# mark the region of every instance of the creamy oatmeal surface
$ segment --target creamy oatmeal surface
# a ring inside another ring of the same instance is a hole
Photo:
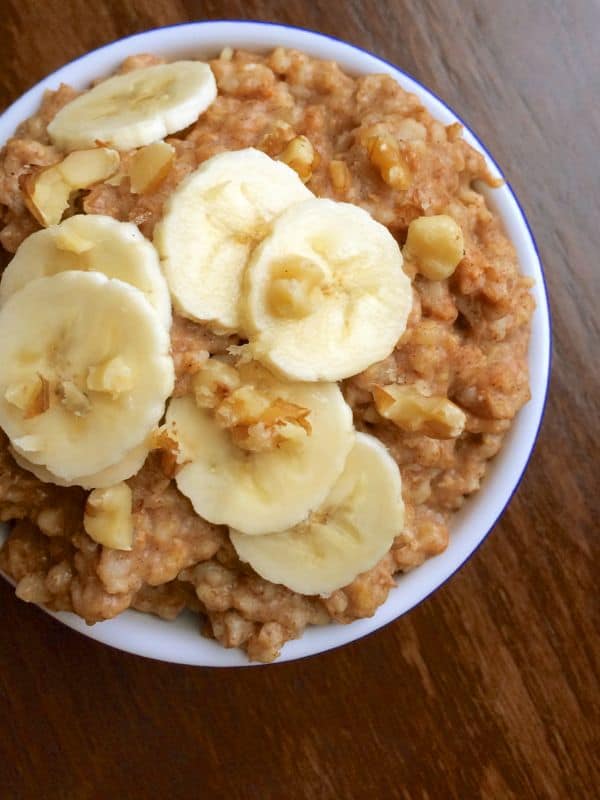
[[[83,529],[83,513],[87,492],[78,487],[62,488],[42,482],[16,464],[0,431],[0,519],[14,523],[0,554],[0,567],[16,581],[18,597],[57,610],[72,610],[90,623],[108,619],[131,607],[172,620],[186,607],[200,615],[202,632],[228,647],[242,647],[253,660],[272,661],[286,641],[299,636],[307,625],[349,621],[372,615],[394,585],[394,574],[411,569],[446,549],[452,513],[482,484],[488,460],[497,453],[516,413],[529,398],[527,348],[533,304],[528,281],[520,274],[514,249],[475,183],[495,184],[481,156],[462,140],[460,125],[443,126],[388,76],[347,77],[334,63],[312,59],[298,52],[278,49],[265,57],[227,49],[211,63],[219,95],[195,124],[166,140],[176,152],[166,176],[151,191],[132,193],[130,179],[100,183],[72,197],[71,213],[103,214],[135,223],[150,240],[166,200],[185,176],[216,153],[253,147],[291,164],[315,195],[359,205],[388,228],[403,247],[409,224],[423,215],[447,215],[461,226],[465,253],[450,278],[433,280],[421,273],[406,247],[404,269],[412,281],[413,301],[406,329],[389,358],[342,382],[343,393],[353,411],[355,427],[383,441],[400,468],[406,513],[404,530],[378,564],[326,598],[302,595],[262,579],[237,557],[226,528],[203,521],[175,486],[172,452],[159,442],[138,474],[128,480],[133,500],[134,547],[128,552],[97,545]],[[46,126],[77,93],[65,85],[47,94],[38,113],[21,125],[0,156],[0,243],[9,255],[40,225],[26,208],[21,187],[28,172],[61,160],[64,154],[51,145]],[[192,378],[212,354],[234,360],[229,346],[244,344],[236,335],[221,335],[175,313],[170,335],[176,375],[175,398],[188,394]],[[378,387],[396,385],[413,389],[416,397],[436,400],[412,412],[410,426],[400,416],[387,420]],[[453,435],[447,400],[463,411],[467,418],[459,435]],[[127,58],[121,73],[161,62],[152,55]],[[120,153],[125,172],[134,150]]]

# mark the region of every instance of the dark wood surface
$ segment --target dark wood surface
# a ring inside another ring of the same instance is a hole
[[[597,0],[453,0],[358,2],[289,0],[89,2],[2,0],[0,16],[0,105],[4,107],[45,74],[90,49],[132,32],[179,21],[221,17],[266,19],[312,27],[373,50],[412,73],[446,99],[482,135],[518,192],[539,241],[554,314],[554,365],[550,401],[541,437],[524,481],[500,524],[460,573],[408,615],[362,641],[306,661],[255,669],[211,670],[161,664],[117,652],[82,637],[13,598],[10,587],[0,580],[0,797],[6,799],[83,800],[101,798],[323,798],[487,799],[592,798],[599,797],[598,585],[599,443],[600,145],[600,6]]]

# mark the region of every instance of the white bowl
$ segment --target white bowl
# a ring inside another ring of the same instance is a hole
[[[479,492],[467,501],[453,521],[449,546],[445,552],[398,579],[396,587],[373,617],[345,625],[335,624],[307,629],[301,638],[286,644],[278,661],[297,659],[340,646],[372,632],[404,614],[445,582],[471,555],[495,525],[516,490],[533,449],[543,415],[550,371],[551,338],[548,302],[541,263],[528,222],[509,184],[495,190],[482,188],[490,204],[501,217],[518,254],[523,272],[535,280],[533,291],[537,305],[533,320],[529,358],[532,399],[518,414],[498,456],[489,465],[487,477]],[[388,73],[404,88],[418,95],[431,114],[446,124],[462,120],[434,94],[398,68],[357,47],[318,33],[269,23],[220,21],[184,24],[140,33],[107,45],[77,59],[48,76],[15,102],[0,118],[0,142],[7,140],[19,123],[37,110],[44,90],[65,82],[84,89],[93,79],[112,72],[126,56],[141,52],[156,53],[171,59],[186,57],[213,57],[225,46],[261,51],[280,46],[297,48],[313,56],[337,61],[343,69],[353,74]],[[249,664],[245,655],[237,650],[228,650],[198,634],[198,618],[186,613],[173,623],[132,611],[128,611],[116,618],[91,627],[71,613],[51,614],[66,625],[98,641],[129,652],[176,663],[212,666],[237,666]],[[493,175],[501,176],[500,170],[478,138],[465,126],[465,140],[485,155]],[[0,540],[7,533],[0,525]]]

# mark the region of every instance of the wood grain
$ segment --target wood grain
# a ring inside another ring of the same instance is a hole
[[[598,264],[600,98],[600,6],[597,0],[474,0],[366,2],[275,0],[92,2],[3,0],[0,18],[0,105],[4,107],[45,74],[85,51],[135,31],[186,20],[217,18],[269,19],[311,27],[347,39],[399,64],[439,93],[482,135],[520,196],[540,245],[554,311],[554,365],[550,402],[539,443],[523,483],[500,524],[467,565],[437,593],[406,616],[364,640],[316,658],[262,669],[216,670],[176,667],[122,654],[81,637],[13,598],[9,585],[0,582],[0,796],[9,800],[187,797],[275,800],[353,798],[567,799],[599,797],[598,472],[600,371],[598,367],[600,279]]]

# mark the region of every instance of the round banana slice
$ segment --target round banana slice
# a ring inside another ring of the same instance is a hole
[[[72,216],[59,224],[34,233],[25,239],[6,268],[0,281],[0,305],[29,282],[41,277],[51,276],[67,270],[96,271],[128,283],[142,291],[159,316],[165,327],[169,328],[171,323],[171,303],[167,284],[161,269],[157,253],[153,246],[132,223],[121,222],[108,215],[81,215]]]
[[[42,465],[34,464],[27,459],[25,455],[14,446],[10,446],[9,449],[16,463],[22,468],[29,471],[42,482],[50,483],[63,487],[78,485],[86,489],[105,488],[126,480],[134,475],[141,469],[150,450],[146,444],[142,444],[128,452],[118,463],[92,475],[79,477],[75,480],[67,481],[55,475]]]
[[[10,297],[0,309],[0,424],[15,447],[32,463],[42,465],[59,478],[70,481],[99,472],[117,463],[144,441],[163,414],[165,401],[173,389],[174,372],[168,333],[141,292],[128,284],[95,272],[67,271],[54,276],[34,280]]]
[[[154,243],[160,254],[174,304],[183,315],[195,320],[212,323],[217,330],[235,331],[240,329],[239,306],[241,277],[252,248],[267,233],[269,224],[274,217],[289,206],[313,196],[293,169],[259,151],[251,148],[216,155],[205,162],[181,184],[168,201],[163,218],[155,230]]]
[[[361,573],[373,567],[390,548],[396,535],[402,531],[404,523],[404,507],[401,494],[401,477],[396,463],[378,439],[357,432],[354,446],[350,453],[344,470],[322,506],[305,521],[287,531],[252,538],[238,531],[230,530],[230,537],[238,556],[266,580],[283,585],[301,594],[326,596],[351,582]]]
[[[245,324],[255,357],[284,377],[304,381],[339,380],[358,373],[390,354],[404,330],[412,301],[411,284],[403,269],[400,248],[387,229],[358,207],[325,199],[310,199],[287,210],[274,221],[271,232],[254,251],[244,276]]]
[[[192,124],[213,101],[217,95],[216,83],[209,65],[196,61],[180,61],[167,64],[154,65],[109,78],[80,95],[62,108],[48,126],[48,133],[54,145],[67,151],[95,146],[98,141],[122,150],[140,147],[159,140]]]
[[[304,384],[279,382],[264,370],[252,364],[240,369],[241,387],[231,395],[228,404],[228,413],[241,423],[226,430],[217,420],[224,417],[223,406],[216,414],[198,407],[191,397],[172,399],[167,410],[167,424],[171,426],[179,444],[183,466],[175,477],[179,490],[190,499],[196,512],[211,523],[230,525],[250,535],[284,529],[306,518],[309,512],[319,506],[340,474],[354,439],[351,411],[336,384]],[[252,432],[265,439],[266,448],[252,451]],[[242,439],[236,437],[241,431]]]

